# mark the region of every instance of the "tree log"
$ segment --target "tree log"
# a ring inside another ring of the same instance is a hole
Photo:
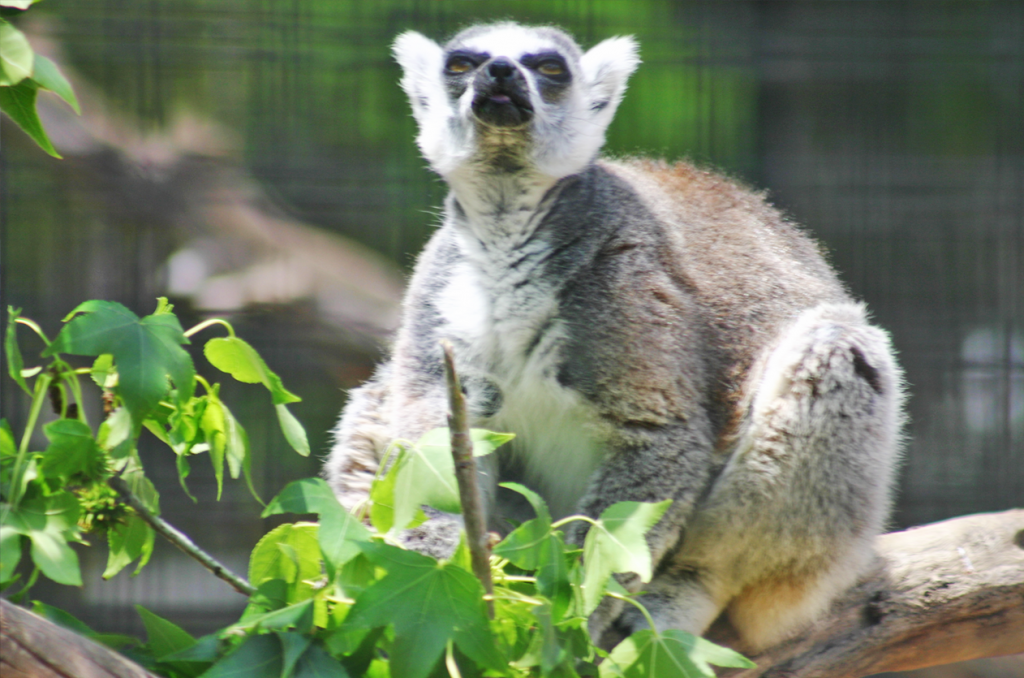
[[[5,678],[155,678],[154,676],[115,651],[38,616],[5,600],[0,599],[0,674]]]
[[[876,542],[877,559],[869,575],[834,604],[828,614],[802,635],[751,657],[758,665],[756,669],[729,672],[730,678],[857,678],[880,672],[909,670],[979,658],[1024,653],[1024,510],[1017,509],[999,513],[971,515],[880,536]],[[726,622],[713,627],[710,639],[741,649]]]
[[[999,513],[970,515],[879,537],[876,543],[877,558],[871,573],[833,605],[829,613],[804,634],[752,657],[759,668],[725,674],[732,678],[858,678],[878,672],[908,670],[984,657],[1024,653],[1024,510],[1017,509]],[[0,599],[0,672],[4,678],[151,678],[151,674],[111,650]],[[719,622],[708,637],[741,650],[726,621]]]

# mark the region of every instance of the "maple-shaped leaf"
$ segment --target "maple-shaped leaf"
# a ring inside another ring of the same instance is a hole
[[[715,678],[715,672],[710,665],[735,668],[755,668],[755,664],[736,652],[680,630],[671,629],[659,634],[647,629],[637,632],[615,647],[608,660],[601,665],[600,678],[623,676],[627,678]]]
[[[644,582],[650,581],[652,574],[651,554],[645,538],[646,532],[654,526],[671,504],[670,499],[658,503],[620,502],[605,509],[596,523],[590,527],[584,542],[584,558],[585,574],[583,583],[585,607],[587,615],[595,609],[602,598],[610,576],[615,572],[636,572]]]
[[[522,524],[494,548],[494,554],[503,557],[524,570],[536,570],[538,592],[552,600],[551,615],[558,622],[568,610],[573,595],[569,577],[569,569],[565,554],[566,546],[561,532],[552,529],[552,522],[549,510],[543,499],[536,493],[517,483],[502,483],[501,486],[522,494],[533,506],[537,517]]]
[[[44,356],[60,353],[94,356],[111,353],[119,375],[118,391],[131,415],[134,425],[138,427],[170,389],[169,377],[176,390],[178,404],[186,403],[193,395],[195,370],[191,358],[181,345],[189,343],[176,316],[171,313],[159,313],[140,318],[118,302],[92,300],[79,305],[69,316],[76,316],[65,325],[49,347],[43,352]]]
[[[426,433],[413,445],[405,450],[398,462],[397,477],[394,482],[393,529],[404,529],[413,521],[422,505],[427,505],[447,513],[461,513],[458,485],[455,475],[454,462],[451,451],[450,432],[448,428],[437,428]],[[514,438],[513,434],[491,432],[483,429],[470,429],[474,457],[486,456],[500,446]]]
[[[479,664],[503,673],[508,665],[498,652],[488,626],[481,584],[472,574],[452,563],[439,563],[431,558],[379,542],[363,542],[358,545],[374,564],[387,570],[387,575],[360,594],[345,620],[345,628],[372,628],[392,623],[394,627],[395,639],[391,655],[391,675],[397,678],[422,678],[428,674],[440,656],[448,640],[452,638],[462,652]]]
[[[359,553],[358,542],[370,539],[369,531],[353,516],[343,508],[326,482],[318,478],[307,478],[290,483],[271,501],[263,512],[262,517],[288,512],[303,514],[316,512],[320,518],[318,537],[322,552],[330,569],[329,574],[333,580],[339,568]]]

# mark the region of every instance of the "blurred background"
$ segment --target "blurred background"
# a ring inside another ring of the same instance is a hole
[[[413,122],[388,48],[396,33],[412,28],[439,40],[474,22],[501,19],[561,25],[587,47],[608,36],[632,33],[640,42],[643,60],[608,135],[607,153],[691,158],[761,189],[820,241],[855,296],[867,301],[877,323],[891,331],[911,393],[907,447],[893,529],[965,514],[1024,505],[1024,4],[1018,0],[943,2],[556,0],[524,2],[305,0],[50,0],[11,20],[65,70],[83,104],[80,118],[50,94],[40,96],[41,116],[64,161],[47,157],[6,118],[2,119],[0,285],[3,300],[55,333],[63,316],[83,299],[117,299],[141,315],[152,312],[157,295],[170,296],[186,327],[214,314],[227,317],[303,401],[291,407],[309,432],[314,455],[302,459],[286,447],[262,387],[223,382],[224,396],[254,442],[256,488],[266,500],[291,480],[317,473],[346,390],[367,378],[397,322],[397,304],[415,256],[435,228],[445,189],[417,154]],[[140,575],[103,582],[104,548],[82,550],[83,589],[40,583],[32,594],[104,631],[141,632],[133,604],[140,603],[198,635],[235,620],[243,597],[159,540],[153,561]],[[269,528],[241,482],[230,483],[218,504],[212,471],[195,462],[189,482],[198,505],[179,489],[171,452],[149,439],[140,452],[160,492],[163,515],[240,573],[256,540]],[[994,660],[930,672],[928,676],[1020,676],[1021,662]],[[0,404],[17,432],[22,428],[29,402],[4,374]],[[28,366],[39,349],[27,331],[19,334]],[[203,374],[224,381],[196,350],[192,351]]]

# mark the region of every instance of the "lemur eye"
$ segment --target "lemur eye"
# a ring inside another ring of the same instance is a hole
[[[446,71],[455,74],[460,74],[468,72],[474,68],[475,64],[469,59],[465,57],[453,57],[446,63]]]
[[[563,65],[557,61],[551,60],[547,60],[538,65],[537,69],[542,75],[553,76],[562,75],[565,71]]]

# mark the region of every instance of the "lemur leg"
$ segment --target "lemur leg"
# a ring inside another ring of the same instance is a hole
[[[599,470],[579,505],[582,513],[596,518],[608,506],[621,501],[656,502],[672,497],[673,503],[660,522],[646,534],[655,566],[675,547],[703,488],[709,483],[713,468],[712,445],[706,422],[696,413],[689,422],[655,431],[632,431],[624,433],[612,456]],[[643,618],[635,609],[614,598],[606,597],[591,615],[588,624],[591,637],[605,645],[605,633],[613,622],[625,611],[624,619],[634,612],[637,623],[632,628],[643,627]],[[630,592],[637,592],[644,586],[637,575],[618,575],[620,583]],[[570,542],[582,544],[585,531],[578,522],[571,527],[568,535]]]
[[[721,592],[709,587],[711,580],[697,572],[685,567],[671,567],[666,571],[662,571],[647,585],[643,587],[644,593],[638,599],[651,615],[658,630],[678,629],[700,636],[721,613],[727,600]],[[601,637],[599,645],[608,650],[635,631],[647,627],[647,623],[641,612],[634,606],[625,606],[621,615]]]
[[[871,560],[873,538],[882,531],[888,511],[902,423],[902,383],[886,333],[867,324],[861,306],[827,304],[806,310],[785,333],[757,373],[747,426],[732,457],[694,517],[675,562],[693,562],[696,572],[715,573],[719,590],[728,597],[728,616],[750,650],[763,648],[797,632],[825,610],[835,597],[855,583]],[[693,603],[702,609],[704,600]]]

